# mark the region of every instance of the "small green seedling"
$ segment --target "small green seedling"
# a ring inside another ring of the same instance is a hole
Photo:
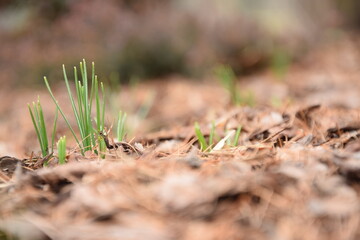
[[[54,151],[54,147],[56,132],[57,125],[58,115],[58,109],[56,109],[54,121],[53,126],[52,136],[51,140],[52,144],[51,148],[52,150],[52,154]]]
[[[238,143],[242,127],[240,124],[237,129],[235,135],[233,139],[232,146],[234,146],[234,147],[238,145]]]
[[[194,128],[195,130],[195,134],[199,142],[201,151],[211,151],[212,148],[214,143],[215,131],[215,122],[212,122],[209,137],[209,142],[207,142],[203,133],[202,132],[198,122],[195,122]]]
[[[31,118],[37,135],[43,157],[47,156],[49,153],[49,149],[47,136],[47,132],[42,109],[39,97],[38,98],[37,102],[33,102],[32,105],[28,104],[28,107]]]
[[[57,110],[56,112],[53,125],[53,128],[51,140],[51,152],[49,155],[49,146],[48,142],[47,131],[45,122],[42,108],[39,97],[38,98],[37,102],[33,102],[31,107],[29,103],[28,106],[29,111],[38,139],[43,158],[50,155],[53,151],[54,147],[54,141],[56,133],[56,128],[58,116]]]
[[[127,114],[121,111],[120,111],[118,116],[117,129],[117,140],[119,141],[123,141],[126,134],[125,130],[125,126]]]
[[[195,133],[198,139],[199,144],[200,142],[200,147],[201,151],[206,151],[208,149],[208,145],[204,136],[202,132],[198,123],[199,122],[195,122],[195,127],[194,125],[195,131]]]
[[[226,131],[226,134],[230,133],[232,131],[235,133],[233,134],[229,137],[228,137],[226,141],[226,145],[234,147],[236,147],[238,144],[239,139],[242,127],[242,126],[239,125],[236,130],[236,133],[235,130]]]
[[[66,154],[66,136],[62,136],[64,137],[61,137],[57,143],[58,153],[58,158],[59,164],[65,164]]]

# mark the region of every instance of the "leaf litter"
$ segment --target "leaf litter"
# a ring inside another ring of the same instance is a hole
[[[318,88],[306,94],[306,88],[313,85],[311,76],[317,76],[316,69],[311,68],[301,75],[309,81],[296,82],[300,70],[292,70],[294,77],[288,81],[288,94],[295,98],[294,103],[278,108],[263,104],[256,107],[223,107],[224,100],[209,102],[207,107],[200,101],[201,87],[190,85],[189,89],[197,90],[197,110],[203,113],[201,128],[205,137],[210,137],[211,121],[215,122],[218,147],[209,152],[201,152],[194,131],[192,114],[186,113],[183,118],[171,116],[173,106],[181,106],[181,95],[187,87],[176,82],[175,86],[181,86],[181,91],[174,89],[176,98],[153,107],[153,122],[161,112],[162,123],[168,123],[169,129],[140,135],[131,142],[122,142],[118,145],[108,142],[109,153],[103,161],[95,157],[70,154],[67,165],[39,168],[34,158],[22,160],[9,157],[0,157],[0,230],[21,239],[172,239],[271,239],[275,240],[282,239],[360,239],[360,233],[360,186],[360,138],[359,110],[345,101],[335,104],[324,102],[308,102],[304,100],[309,96],[328,94],[328,87]],[[225,143],[239,126],[243,126],[236,146],[230,146]],[[170,84],[164,87],[171,91]]]

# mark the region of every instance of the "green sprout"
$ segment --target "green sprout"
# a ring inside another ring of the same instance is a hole
[[[236,76],[234,72],[230,66],[221,65],[215,68],[215,74],[218,79],[220,79],[221,82],[224,87],[229,93],[232,104],[237,105],[243,105],[254,106],[255,104],[255,98],[253,92],[249,91],[239,91],[237,87]]]
[[[215,122],[213,121],[211,125],[211,127],[209,135],[209,141],[207,142],[203,133],[202,132],[198,122],[195,122],[194,128],[195,130],[195,134],[199,142],[201,151],[211,151],[213,146],[215,135]]]
[[[84,59],[80,64],[80,68],[81,82],[78,78],[77,68],[74,66],[74,73],[76,93],[76,98],[73,96],[68,79],[65,67],[63,64],[63,74],[72,108],[77,124],[80,133],[81,141],[79,139],[76,135],[74,130],[70,124],[68,119],[65,115],[54,95],[45,76],[44,78],[45,84],[58,110],[64,119],[71,132],[80,148],[83,155],[87,151],[94,151],[97,153],[96,149],[97,143],[95,136],[104,130],[105,106],[105,100],[104,87],[101,82],[99,91],[99,83],[96,75],[95,74],[95,67],[93,62],[92,64],[91,79],[91,86],[89,86],[87,72],[86,63]],[[92,115],[93,109],[93,102],[95,96],[96,112],[95,127],[93,125]],[[98,137],[98,142],[99,150],[102,151],[104,145]],[[100,91],[101,90],[102,99],[100,102]]]
[[[206,151],[209,147],[203,134],[201,130],[198,122],[195,122],[195,127],[194,125],[195,130],[195,133],[198,139],[199,144],[200,142],[200,147],[201,151]]]
[[[39,96],[37,102],[33,102],[32,105],[28,104],[28,107],[29,111],[35,130],[39,143],[43,158],[50,155],[49,152],[49,148],[47,132],[46,126],[42,108]],[[56,128],[58,116],[58,114],[56,110],[53,126],[53,128],[51,140],[51,153],[53,153],[54,145],[54,141],[56,133]]]
[[[57,126],[58,114],[58,110],[56,109],[54,121],[53,126],[52,136],[51,141],[52,139],[52,145],[51,150],[52,148],[52,153],[54,152],[53,149],[54,151],[54,146],[56,131]]]
[[[243,126],[239,125],[236,130],[236,131],[234,130],[226,131],[226,135],[230,133],[230,132],[234,132],[230,137],[226,139],[226,145],[234,147],[238,146],[239,139],[242,128],[242,127]],[[234,137],[231,136],[234,135]]]
[[[234,147],[238,145],[238,143],[242,127],[240,124],[237,129],[235,135],[233,139],[232,146],[234,146]]]
[[[62,136],[64,137],[60,137],[59,141],[57,143],[58,152],[58,156],[59,164],[65,164],[66,154],[66,136]]]
[[[121,111],[119,113],[117,125],[117,137],[118,141],[123,141],[126,133],[125,130],[125,126],[127,114]]]
[[[31,107],[29,103],[28,106],[29,111],[38,139],[43,157],[47,156],[49,154],[49,150],[47,134],[46,127],[44,119],[43,112],[40,101],[39,96],[37,102],[33,102]]]
[[[205,137],[201,130],[198,122],[195,122],[194,128],[195,130],[195,134],[200,145],[200,150],[204,152],[207,151],[219,150],[223,148],[224,146],[235,147],[238,145],[240,135],[242,127],[240,126],[239,125],[235,132],[235,130],[226,131],[224,137],[219,141],[218,141],[216,145],[214,144],[215,130],[215,122],[213,121],[211,125],[211,127],[209,135],[209,141],[207,142]]]

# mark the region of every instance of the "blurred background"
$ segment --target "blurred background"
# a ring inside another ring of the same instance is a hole
[[[180,75],[193,78],[203,77],[215,66],[221,63],[230,65],[238,75],[246,75],[267,68],[271,68],[280,73],[291,63],[300,60],[305,53],[327,41],[331,41],[339,37],[345,29],[355,29],[360,26],[360,2],[356,0],[233,0],[117,0],[0,0],[0,79],[3,87],[26,86],[35,86],[41,83],[44,75],[54,79],[61,79],[59,68],[63,63],[71,66],[76,64],[83,58],[96,62],[98,75],[107,80],[123,82],[145,79],[161,78],[171,75]]]
[[[352,0],[153,0],[0,0],[0,155],[28,156],[38,148],[35,134],[28,112],[26,103],[33,101],[40,95],[48,124],[52,124],[55,108],[43,83],[43,76],[47,76],[59,101],[71,117],[72,115],[63,81],[61,65],[65,64],[69,70],[83,59],[96,62],[96,74],[107,85],[107,126],[111,129],[120,108],[128,113],[128,127],[129,137],[141,136],[141,134],[193,123],[199,119],[210,121],[216,118],[215,110],[225,111],[231,97],[226,91],[237,88],[236,83],[240,84],[241,105],[264,105],[274,107],[287,107],[291,101],[309,105],[318,103],[344,107],[360,107],[359,92],[360,56],[357,31],[360,27],[360,1]],[[219,66],[228,66],[236,82],[222,89],[214,74]],[[58,128],[59,136],[68,134],[66,125],[60,118]]]

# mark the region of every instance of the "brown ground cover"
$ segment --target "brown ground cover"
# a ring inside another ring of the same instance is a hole
[[[1,155],[11,152],[20,159],[9,157],[0,157],[0,228],[4,234],[16,236],[20,239],[274,239],[360,239],[359,192],[360,171],[359,64],[358,45],[355,37],[324,46],[309,55],[308,59],[292,67],[284,78],[280,81],[270,72],[264,72],[241,79],[240,86],[253,92],[257,103],[255,107],[236,107],[231,105],[225,91],[215,81],[191,82],[174,77],[166,82],[146,82],[135,89],[124,89],[120,96],[115,95],[114,100],[124,104],[124,108],[139,105],[150,91],[154,91],[154,101],[147,119],[140,122],[133,134],[135,139],[129,140],[130,149],[109,150],[105,160],[89,155],[84,157],[76,153],[69,154],[68,165],[41,168],[36,159],[29,159],[30,153],[37,147],[31,123],[26,112],[26,99],[34,99],[34,92],[22,91],[22,100],[12,99],[14,107],[10,108],[5,104],[1,104],[1,117],[0,151]],[[209,152],[200,152],[194,132],[193,121],[199,121],[205,134],[209,134],[211,121],[215,121],[217,135],[221,138],[225,136],[227,131],[241,125],[242,129],[238,146],[224,148]],[[10,100],[14,93],[1,93],[3,103]],[[50,101],[42,101],[50,103],[43,108],[50,113],[53,108]],[[135,142],[141,143],[144,149],[134,151]],[[65,90],[60,87],[56,93],[60,94]],[[40,97],[47,99],[45,91]]]

